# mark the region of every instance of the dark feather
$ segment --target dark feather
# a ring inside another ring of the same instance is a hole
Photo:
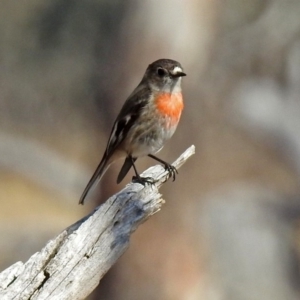
[[[121,169],[117,178],[117,184],[119,184],[124,178],[125,177],[132,166],[133,165],[131,164],[135,162],[137,158],[132,158],[131,156],[127,156]]]
[[[126,101],[123,106],[113,126],[108,143],[106,150],[106,154],[108,155],[111,153],[117,148],[127,135],[132,126],[138,119],[141,114],[142,109],[146,106],[151,93],[150,89],[146,87],[140,90],[135,90]]]
[[[141,113],[141,110],[144,108],[151,93],[151,91],[148,87],[141,89],[138,87],[129,97],[124,104],[113,126],[107,146],[105,152],[101,161],[87,185],[82,194],[79,203],[83,204],[86,197],[89,191],[101,178],[107,168],[107,164],[109,160],[112,156],[114,152],[127,135],[132,126],[137,120]],[[127,161],[127,157],[118,177],[118,183],[125,177],[129,170],[132,164],[132,161]]]
[[[104,173],[107,167],[106,165],[108,160],[108,159],[105,154],[104,155],[101,161],[95,171],[93,175],[89,181],[80,198],[79,203],[83,205],[84,203],[84,201],[89,191],[95,183],[97,183],[101,178],[101,177]]]

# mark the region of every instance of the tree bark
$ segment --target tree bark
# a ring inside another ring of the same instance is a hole
[[[139,225],[145,221],[152,215],[159,211],[164,201],[157,190],[168,178],[169,174],[162,166],[157,165],[144,172],[141,176],[152,177],[158,181],[153,185],[143,185],[136,183],[129,184],[121,191],[110,198],[88,215],[67,228],[54,239],[49,241],[41,251],[36,253],[25,263],[18,262],[0,273],[0,300],[14,300],[71,299],[75,300],[83,299],[95,289],[101,279],[128,247],[131,234],[136,230]],[[191,145],[173,164],[177,169],[194,153],[195,147]]]

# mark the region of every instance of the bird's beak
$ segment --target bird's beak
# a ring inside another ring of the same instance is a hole
[[[182,72],[175,72],[177,73],[171,75],[174,77],[181,77],[186,76],[186,73]]]
[[[170,71],[171,76],[174,77],[181,77],[186,76],[186,75],[180,67],[176,66],[172,71]]]

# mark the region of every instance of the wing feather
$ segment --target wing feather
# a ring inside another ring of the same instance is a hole
[[[106,155],[110,156],[125,138],[128,132],[132,127],[135,122],[137,122],[143,108],[147,105],[149,97],[151,96],[151,91],[149,88],[139,89],[137,88],[130,96],[126,101],[123,106],[113,126],[107,146],[106,151]]]

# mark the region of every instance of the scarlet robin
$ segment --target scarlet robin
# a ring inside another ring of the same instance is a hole
[[[175,167],[153,155],[161,150],[166,142],[174,133],[177,127],[183,108],[183,102],[181,86],[181,77],[186,76],[180,63],[176,61],[168,59],[159,59],[148,66],[142,80],[125,102],[114,124],[103,156],[96,170],[88,183],[81,196],[79,203],[83,204],[86,197],[90,189],[97,184],[110,165],[120,158],[126,158],[117,178],[117,183],[121,182],[132,166],[136,175],[133,180],[142,184],[149,183],[153,183],[153,179],[140,176],[135,166],[135,162],[138,157],[148,156],[162,163],[169,172],[175,181],[175,174],[177,171]]]

